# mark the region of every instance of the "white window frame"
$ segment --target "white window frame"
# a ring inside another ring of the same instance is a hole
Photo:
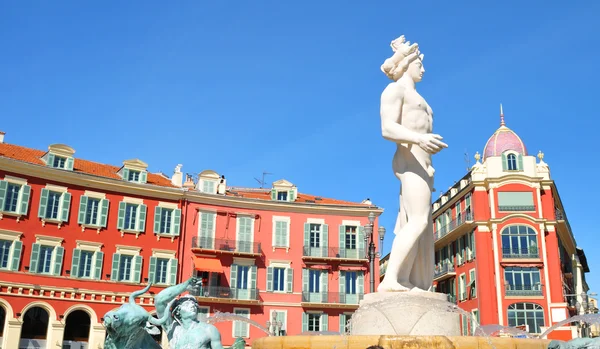
[[[322,331],[323,326],[323,315],[326,314],[322,311],[306,311],[305,313],[308,315],[319,315],[319,327],[318,331]],[[310,318],[307,318],[307,328],[308,332],[314,332],[309,330],[308,330]]]
[[[129,246],[120,245],[116,245],[116,249],[115,253],[117,254],[124,255],[129,255],[133,257],[132,260],[130,274],[130,278],[134,276],[135,270],[135,257],[140,255],[141,247]],[[117,282],[131,283],[133,281],[129,280],[118,280]],[[120,267],[119,269],[118,273],[119,271],[120,273]]]
[[[461,273],[459,276],[459,300],[461,301],[465,301],[467,298],[467,294],[466,289],[467,285],[466,278],[466,273]],[[465,296],[463,299],[463,295]]]
[[[242,240],[239,239],[240,227],[240,218],[250,218],[251,222],[250,223],[251,230],[250,233],[250,241],[252,253],[254,250],[254,244],[255,222],[255,216],[252,214],[245,214],[237,213],[236,222],[236,241],[238,242]],[[236,251],[237,249],[237,243],[236,244]]]
[[[275,285],[274,272],[273,275],[273,280],[271,280],[273,283],[273,293],[287,293],[288,291],[287,287],[288,281],[287,269],[291,269],[291,262],[287,261],[271,261],[269,265],[269,267],[276,268],[283,268],[285,269],[284,274],[284,290],[275,290]]]
[[[123,238],[124,233],[136,234],[136,238],[143,232],[139,231],[140,227],[139,226],[139,218],[141,205],[144,205],[144,200],[139,198],[129,197],[124,196],[121,202],[128,204],[137,205],[137,209],[135,223],[135,229],[138,230],[125,229],[125,228],[120,231]],[[148,207],[147,206],[146,211],[146,217],[145,222],[147,225],[149,213]],[[124,214],[126,215],[127,211],[126,209]],[[124,222],[126,217],[124,216]],[[138,182],[133,182],[136,183]]]
[[[102,207],[102,200],[106,199],[106,195],[105,193],[90,191],[86,190],[83,195],[89,198],[92,198],[100,200],[99,207],[96,214],[97,214],[96,221],[100,222],[101,211]],[[99,222],[97,225],[89,224],[81,224],[82,232],[84,232],[86,228],[97,230],[98,235],[99,233],[102,228]],[[108,211],[110,210],[110,206],[108,206]],[[107,221],[107,227],[108,225],[108,219]],[[77,208],[79,209],[79,205]],[[110,201],[109,204],[110,205]]]
[[[356,228],[355,232],[356,238],[356,245],[355,250],[358,251],[359,249],[360,242],[359,241],[359,231],[361,226],[362,226],[360,221],[356,220],[342,220],[342,225],[346,227],[350,226],[354,226]],[[347,229],[345,232],[345,237],[347,234]],[[348,248],[345,249],[348,250]],[[344,243],[345,245],[345,240]]]
[[[217,194],[218,187],[219,183],[219,180],[207,179],[200,179],[200,184],[199,186],[200,192],[204,193],[213,194]],[[205,185],[208,183],[212,183],[213,185],[213,190],[211,191],[205,191]]]
[[[43,235],[36,235],[36,243],[42,246],[49,246],[53,247],[51,259],[51,269],[50,273],[38,273],[44,275],[55,275],[54,272],[53,267],[55,263],[56,259],[56,248],[61,246],[64,239],[60,237],[47,236]],[[39,263],[39,255],[38,257],[38,265]],[[64,265],[64,259],[63,261],[63,267]],[[37,271],[34,272],[37,273]]]
[[[234,257],[232,265],[233,264],[236,268],[239,266],[248,266],[249,268],[248,272],[247,285],[246,285],[248,290],[250,290],[252,285],[251,286],[252,280],[251,282],[252,276],[252,267],[256,265],[254,259],[242,258],[240,258]],[[238,277],[236,281],[236,283],[238,282],[239,278],[239,272],[240,271],[236,270]],[[236,285],[229,285],[233,288],[235,288],[238,286]],[[242,309],[246,309],[244,308],[239,308]],[[257,274],[257,278],[258,280],[258,276]]]
[[[14,184],[20,185],[17,203],[17,212],[10,212],[4,211],[4,207],[0,207],[0,221],[4,215],[15,217],[18,223],[20,219],[20,217],[24,214],[20,213],[20,209],[23,192],[23,186],[28,185],[27,179],[25,179],[8,175],[5,175],[4,181]],[[31,193],[29,199],[31,201]]]
[[[234,307],[233,312],[236,315],[243,316],[245,315],[237,314],[236,311],[247,311],[248,315],[247,319],[251,319],[251,312],[250,308],[240,308]],[[234,322],[232,326],[232,338],[236,338],[235,334],[236,326],[239,323],[234,321]],[[250,336],[250,325],[246,323],[247,328],[246,335],[241,337],[244,338],[249,338]]]
[[[468,297],[471,293],[471,291],[474,284],[475,286],[475,290],[477,290],[476,273],[476,272],[475,268],[473,268],[469,270],[469,280],[467,284],[467,285],[471,285],[470,287]],[[477,294],[476,291],[472,298],[477,298]]]
[[[273,216],[272,221],[273,226],[272,231],[272,244],[273,250],[274,252],[276,248],[285,248],[287,253],[288,251],[289,253],[290,243],[291,220],[291,217],[287,216]],[[278,222],[282,222],[287,223],[286,241],[286,245],[284,246],[280,246],[276,245],[276,223]]]
[[[8,268],[1,268],[0,266],[0,270],[11,270],[12,261],[14,254],[15,241],[20,241],[20,237],[24,234],[23,233],[15,231],[3,229],[0,229],[0,239],[3,240],[7,241],[11,241],[11,246],[9,252],[7,267]],[[22,259],[21,257],[20,260]]]
[[[42,224],[43,227],[48,222],[53,223],[57,223],[58,225],[59,230],[63,221],[59,218],[62,214],[63,204],[63,195],[68,192],[68,188],[66,187],[48,184],[44,187],[50,192],[54,192],[61,193],[59,201],[58,214],[58,218],[55,219],[51,218],[41,218]]]
[[[156,285],[171,285],[170,281],[176,282],[174,281],[176,280],[168,280],[173,260],[176,259],[177,251],[160,249],[154,249],[153,247],[152,252],[152,257],[154,257],[164,259],[168,259],[167,268],[167,283],[156,283]],[[154,283],[153,279],[149,281]],[[174,282],[173,285],[175,284]]]
[[[96,252],[101,252],[101,247],[102,249],[103,244],[99,242],[84,241],[80,240],[76,240],[76,248],[82,251],[91,252],[93,253],[92,258],[92,269],[90,277],[79,277],[77,274],[76,278],[81,279],[94,279],[94,271],[93,269],[96,263],[96,256],[97,258]],[[73,268],[71,265],[71,272]]]

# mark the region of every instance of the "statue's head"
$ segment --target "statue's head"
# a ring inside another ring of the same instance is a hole
[[[172,313],[175,318],[180,320],[185,319],[196,319],[198,315],[198,308],[199,306],[197,301],[194,296],[189,295],[185,295],[176,300],[173,304],[171,308]]]
[[[390,46],[394,52],[393,56],[385,60],[380,69],[391,79],[395,81],[399,80],[405,74],[411,78],[415,82],[420,82],[425,71],[423,67],[423,62],[424,55],[419,52],[418,44],[416,43],[405,42],[405,38],[403,35],[392,41]]]

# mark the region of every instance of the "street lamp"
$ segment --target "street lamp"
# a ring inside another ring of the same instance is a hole
[[[370,285],[370,292],[374,292],[375,284],[374,266],[375,258],[378,258],[382,255],[378,252],[376,252],[374,230],[375,215],[373,212],[369,212],[368,219],[369,223],[364,226],[365,236],[364,234],[365,244],[369,246],[366,257],[369,261]],[[379,239],[382,244],[384,239],[385,233],[385,228],[381,226],[378,229]]]
[[[283,325],[282,321],[278,321],[277,318],[275,311],[272,316],[272,321],[267,321],[266,324],[268,329],[272,336],[279,336],[281,332],[282,325]]]
[[[590,303],[589,298],[597,295],[595,292],[587,293],[584,292],[579,294],[565,294],[564,297],[576,297],[574,302],[568,302],[572,305],[576,307],[578,315],[581,315],[581,313],[586,314],[590,313]],[[589,335],[590,328],[588,323],[584,322],[581,325],[581,336],[584,337],[590,336]],[[577,297],[581,297],[581,302],[577,301]]]

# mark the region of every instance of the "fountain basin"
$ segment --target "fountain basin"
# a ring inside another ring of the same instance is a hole
[[[373,345],[379,345],[385,349],[414,349],[418,348],[439,349],[546,349],[551,340],[537,339],[525,339],[490,337],[462,336],[405,336],[371,335],[326,336],[322,335],[301,335],[295,336],[268,337],[257,339],[252,344],[252,349],[365,349]]]

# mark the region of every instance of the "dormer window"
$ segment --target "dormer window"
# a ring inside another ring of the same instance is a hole
[[[73,170],[74,160],[73,156],[75,151],[70,147],[66,145],[60,144],[54,144],[49,146],[49,150],[42,158],[43,161],[45,161],[47,166],[54,168],[67,170],[71,171]]]
[[[277,200],[280,201],[287,201],[288,199],[288,192],[286,191],[278,191],[277,194]]]
[[[133,160],[127,160],[123,162],[123,166],[119,172],[123,180],[136,183],[147,183],[147,169],[148,165],[142,161],[138,159]]]
[[[502,154],[502,162],[503,170],[506,171],[523,171],[523,159],[521,154],[510,152],[511,153],[506,153]]]
[[[128,173],[128,179],[126,180],[134,182],[139,182],[140,176],[140,171],[133,170],[129,170]]]
[[[202,192],[207,193],[215,193],[216,184],[214,181],[208,180],[203,180],[202,187]]]
[[[59,156],[54,156],[54,160],[52,165],[53,166],[51,167],[64,169],[66,164],[66,158]]]
[[[197,184],[196,189],[203,193],[212,194],[217,194],[218,187],[221,177],[219,174],[212,170],[203,170],[199,175],[199,179]]]
[[[281,179],[273,183],[273,186],[271,190],[271,199],[274,201],[284,201],[291,202],[295,201],[297,194],[297,188],[291,183],[285,179]]]

